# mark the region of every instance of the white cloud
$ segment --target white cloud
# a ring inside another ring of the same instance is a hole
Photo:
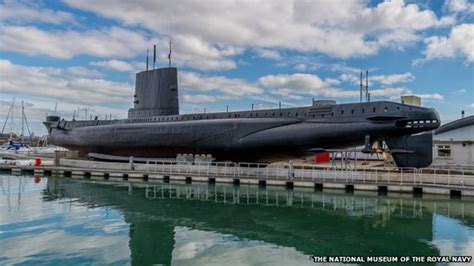
[[[417,64],[430,60],[444,58],[465,57],[466,63],[470,64],[474,62],[474,24],[462,24],[453,27],[448,37],[433,36],[424,40],[427,46],[424,52],[425,57],[421,59],[417,59],[412,63]]]
[[[179,86],[181,91],[186,92],[216,92],[225,95],[239,98],[244,96],[260,94],[264,92],[262,89],[242,79],[233,78],[229,78],[222,76],[206,76],[191,72],[180,72],[179,77]]]
[[[200,94],[191,95],[189,94],[183,94],[181,97],[182,102],[187,103],[194,103],[198,104],[207,103],[211,103],[216,101],[216,97],[208,95]]]
[[[298,71],[305,72],[307,70],[308,66],[306,64],[300,63],[301,64],[296,64],[298,65],[294,66],[294,69]]]
[[[145,45],[151,42],[139,32],[129,30],[117,27],[107,28],[96,30],[90,30],[81,32],[72,30],[47,31],[29,26],[10,26],[0,25],[0,49],[6,51],[17,52],[33,56],[38,55],[45,55],[56,58],[69,59],[76,55],[89,55],[97,57],[133,57],[139,53],[145,51]]]
[[[118,27],[104,28],[96,30],[79,31],[71,30],[64,30],[48,31],[31,26],[13,26],[0,24],[0,50],[20,53],[32,56],[43,55],[63,59],[69,59],[78,55],[88,55],[101,58],[132,58],[142,53],[144,61],[146,56],[146,50],[154,42],[157,46],[157,66],[168,65],[169,39],[164,37],[151,39],[146,37],[145,33]],[[173,48],[172,61],[173,65],[186,66],[203,70],[226,70],[236,68],[237,64],[231,58],[242,53],[243,49],[235,46],[211,44],[194,35],[178,35],[173,37]],[[136,67],[128,65],[125,61],[115,60],[93,62],[98,66],[125,72],[127,69],[136,69]],[[152,53],[150,53],[150,67],[152,62]]]
[[[331,85],[337,85],[341,84],[341,81],[340,81],[336,79],[329,78],[325,78],[324,81],[326,84]]]
[[[270,89],[285,89],[294,90],[295,92],[310,93],[314,93],[328,87],[328,84],[327,84],[317,76],[312,74],[304,74],[299,73],[290,75],[286,74],[274,75],[269,75],[259,78],[258,82],[263,86]]]
[[[377,81],[381,84],[384,85],[391,85],[399,83],[405,83],[413,81],[416,77],[409,72],[407,72],[402,74],[382,75],[374,76],[372,77],[368,77],[372,80]]]
[[[14,64],[7,60],[0,60],[0,92],[4,93],[21,94],[50,98],[60,102],[63,101],[91,105],[89,104],[120,103],[129,103],[133,94],[133,90],[131,84],[117,82],[101,79],[94,79],[71,75],[70,69],[64,69],[48,67],[33,67]],[[73,72],[78,70],[76,68]]]
[[[85,77],[96,78],[100,78],[104,76],[104,74],[94,69],[90,69],[85,67],[79,66],[74,66],[72,67],[67,67],[66,70],[67,74],[68,74],[75,77]]]
[[[405,72],[407,73],[399,74],[380,75],[370,76],[369,74],[369,86],[373,86],[375,82],[383,86],[388,86],[397,84],[410,82],[414,80],[415,76],[409,72]],[[352,72],[348,73],[344,73],[339,76],[339,78],[341,81],[350,83],[356,85],[360,85],[360,69],[359,71],[359,75],[357,75]],[[365,86],[366,82],[365,75],[365,71],[363,74],[363,85]]]
[[[262,58],[277,60],[281,59],[281,54],[276,50],[260,48],[256,48],[258,49],[254,49],[254,51],[257,55],[258,56]]]
[[[61,11],[57,11],[45,8],[41,5],[41,2],[35,1],[24,2],[18,1],[13,1],[7,0],[2,4],[0,4],[0,21],[12,23],[40,22],[55,24],[76,22],[73,15],[67,12]]]
[[[127,72],[132,71],[137,69],[137,64],[133,65],[130,63],[121,60],[117,60],[113,59],[114,60],[100,61],[96,61],[90,62],[90,65],[100,67],[106,69],[122,72]]]
[[[298,95],[319,96],[331,98],[351,98],[359,96],[359,90],[348,90],[332,86],[338,84],[334,79],[327,79],[323,80],[316,75],[310,74],[299,74],[287,75],[270,75],[259,78],[259,83],[273,94],[287,97],[291,99],[298,99]],[[385,88],[381,89],[370,90],[371,96],[376,97],[395,99],[396,98],[403,94],[411,92],[411,91],[405,88]]]
[[[442,101],[444,100],[444,96],[439,94],[440,93],[432,93],[430,94],[414,94],[417,96],[423,99],[428,100],[433,100]]]
[[[360,82],[360,76],[354,75],[356,74],[348,73],[342,73],[339,78],[341,81],[350,83],[355,84],[359,84]]]
[[[174,51],[172,55],[172,61],[178,65],[188,66],[196,69],[207,70],[227,70],[236,68],[237,66],[236,62],[230,58],[242,53],[245,50],[236,46],[212,44],[202,39],[202,38],[191,35],[177,35],[173,37],[172,50]],[[166,53],[158,53],[158,58],[161,63],[168,63],[168,53],[169,45],[168,40],[161,40],[157,46],[158,51],[166,51]]]
[[[288,88],[278,88],[271,91],[269,92],[272,94],[283,97],[284,99],[291,100],[300,100],[304,98],[304,97],[300,95],[296,95],[294,91]]]
[[[474,3],[470,2],[469,2],[466,0],[448,0],[445,4],[445,8],[449,9],[447,10],[454,13],[474,13]]]
[[[232,1],[187,1],[180,4],[164,1],[125,1],[65,0],[73,7],[94,12],[106,17],[118,20],[127,25],[140,25],[160,34],[171,35],[173,39],[182,38],[202,43],[193,44],[194,48],[204,47],[209,52],[213,46],[226,45],[234,47],[269,49],[291,49],[301,51],[318,52],[341,58],[370,55],[375,54],[382,47],[395,47],[400,48],[419,39],[418,33],[429,28],[451,25],[454,21],[448,17],[439,19],[434,12],[427,9],[422,10],[417,4],[407,4],[400,0],[381,3],[373,7],[368,7],[366,1],[348,0],[343,3],[339,1],[263,1],[259,3]],[[234,67],[230,61],[226,63],[227,68]]]
[[[467,107],[472,108],[474,109],[474,103],[470,103],[472,104],[468,104]]]

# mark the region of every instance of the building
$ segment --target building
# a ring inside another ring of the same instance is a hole
[[[433,140],[433,165],[441,165],[474,166],[474,115],[472,116],[466,117],[446,124],[437,129],[434,133]]]
[[[421,106],[421,98],[419,96],[411,95],[404,95],[406,96],[401,96],[401,102],[402,104],[406,104],[416,106]]]

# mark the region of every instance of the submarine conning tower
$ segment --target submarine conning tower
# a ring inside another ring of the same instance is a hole
[[[128,117],[130,119],[154,116],[171,115],[179,115],[179,109],[178,87],[177,76],[177,68],[173,67],[167,67],[151,70],[142,71],[136,74],[136,80],[134,100],[134,108],[129,110]]]

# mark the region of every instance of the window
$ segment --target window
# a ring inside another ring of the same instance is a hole
[[[343,115],[344,114],[344,110],[341,110],[341,115]]]
[[[365,108],[362,108],[362,113],[365,113]]]
[[[437,149],[438,153],[438,157],[446,158],[450,158],[451,156],[451,149],[450,145],[438,145]]]
[[[354,109],[352,109],[351,112],[351,114],[354,114]]]
[[[384,112],[388,112],[388,108],[386,106],[384,109]]]
[[[400,107],[398,106],[396,107],[397,111],[400,111]]]
[[[296,112],[295,115],[295,117],[298,117],[298,112]]]
[[[374,106],[373,110],[374,114],[376,112],[376,108]]]

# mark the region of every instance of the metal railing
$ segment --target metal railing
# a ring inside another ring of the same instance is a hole
[[[156,161],[147,161],[144,171],[151,173],[177,175],[204,176],[218,178],[222,177],[235,178],[249,178],[263,180],[269,179],[272,180],[293,181],[308,182],[328,182],[352,184],[350,183],[365,184],[422,185],[459,187],[469,187],[474,188],[474,176],[471,172],[467,173],[462,169],[458,170],[442,170],[435,168],[424,168],[422,169],[410,168],[365,169],[356,170],[350,169],[343,170],[330,168],[322,168],[314,166],[295,166],[289,167],[283,164],[238,163],[219,162],[207,163],[175,163]]]

